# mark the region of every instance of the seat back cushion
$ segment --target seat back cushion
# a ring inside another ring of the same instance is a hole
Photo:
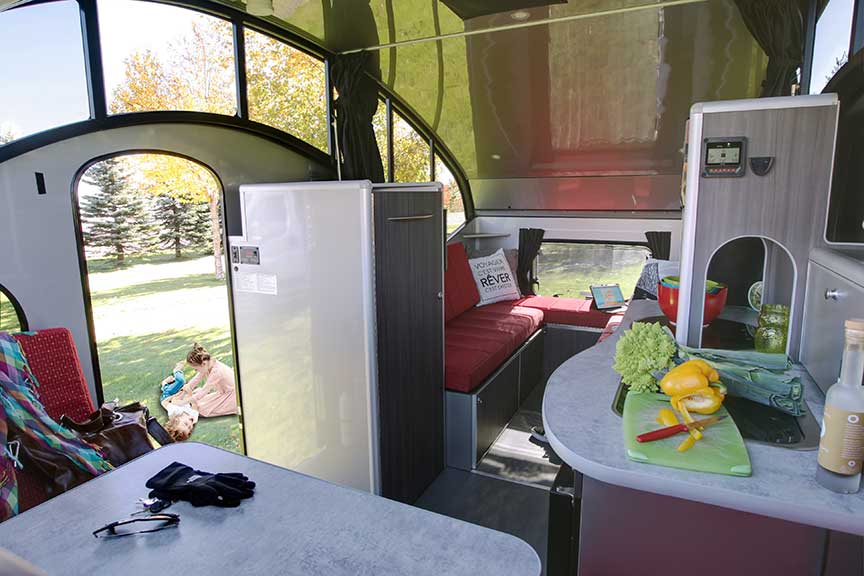
[[[467,254],[464,246],[460,241],[447,245],[447,268],[445,274],[445,323],[475,306],[481,300],[468,260]]]
[[[71,333],[66,328],[53,328],[36,332],[15,334],[14,336],[24,352],[31,370],[39,383],[39,397],[49,415],[55,420],[59,420],[62,415],[68,415],[74,420],[83,421],[95,410],[90,396]],[[28,467],[17,472],[19,494],[19,513],[27,510],[48,499],[46,488],[47,481],[40,472]]]
[[[15,335],[26,356],[29,365],[39,384],[38,395],[48,414],[55,420],[59,420],[62,415],[66,415],[74,420],[83,421],[95,410],[79,360],[76,348],[70,332],[64,328],[52,328],[29,333],[21,333]]]

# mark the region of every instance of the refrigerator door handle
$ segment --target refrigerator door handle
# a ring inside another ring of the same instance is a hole
[[[432,218],[435,216],[432,214],[425,214],[421,215],[409,216],[389,217],[387,221],[394,222],[401,222],[410,221],[427,220]]]

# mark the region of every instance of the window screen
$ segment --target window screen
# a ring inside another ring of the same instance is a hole
[[[539,281],[538,294],[546,296],[557,296],[578,298],[590,296],[590,285],[619,284],[625,297],[631,297],[644,265],[650,254],[648,247],[601,243],[544,242],[536,261],[537,277]]]

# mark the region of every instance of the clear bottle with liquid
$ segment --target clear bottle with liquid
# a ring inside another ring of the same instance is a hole
[[[862,461],[864,457],[864,381],[864,320],[847,320],[845,324],[845,344],[839,380],[827,391],[821,434],[816,479],[822,486],[839,493],[857,493],[861,483]]]

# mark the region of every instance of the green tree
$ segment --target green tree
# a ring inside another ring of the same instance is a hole
[[[171,42],[170,56],[166,63],[150,51],[134,52],[125,62],[125,80],[114,90],[111,108],[114,113],[160,110],[190,110],[233,115],[236,109],[232,35],[230,23],[201,15],[193,21],[190,33]],[[223,278],[221,211],[220,206],[221,192],[213,176],[202,167],[184,159],[165,155],[147,155],[141,158],[142,190],[156,198],[167,195],[184,204],[208,204],[215,273],[218,278]]]
[[[186,204],[182,203],[176,197],[169,195],[159,195],[154,202],[154,217],[159,226],[158,236],[160,247],[174,250],[175,258],[181,258],[183,249],[199,250],[207,247],[210,240],[210,219],[208,203]]]
[[[153,225],[146,200],[130,183],[128,174],[122,159],[114,158],[95,163],[85,174],[84,181],[97,189],[94,193],[83,197],[81,203],[81,213],[85,246],[107,248],[119,264],[123,264],[126,255],[144,252],[153,247],[155,237]]]
[[[0,124],[0,145],[2,145],[11,142],[17,138],[14,130],[11,126]]]

